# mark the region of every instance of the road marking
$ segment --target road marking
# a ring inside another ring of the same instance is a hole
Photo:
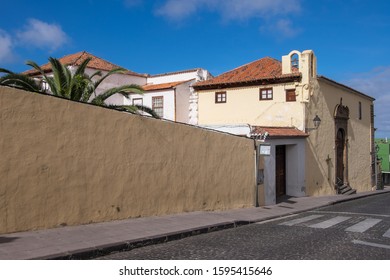
[[[323,216],[324,215],[312,215],[308,216],[301,218],[288,221],[285,222],[278,225],[283,225],[290,226],[305,222],[315,219],[316,219]]]
[[[316,213],[333,214],[350,215],[368,216],[386,217],[386,218],[390,217],[390,215],[380,214],[372,214],[366,213],[348,212],[343,212],[329,211],[325,211],[317,210],[319,211],[314,210],[312,211],[307,211],[310,213]]]
[[[369,246],[374,247],[388,249],[390,249],[390,246],[388,245],[381,244],[377,243],[368,242],[357,240],[353,240],[352,243],[357,244]]]
[[[376,219],[368,218],[344,230],[352,232],[357,232],[361,233],[364,232],[375,225],[381,221],[383,221],[380,219]]]
[[[387,230],[383,236],[384,237],[390,238],[390,229],[388,230]]]
[[[328,220],[315,224],[314,224],[309,227],[316,228],[321,228],[323,229],[328,228],[335,225],[345,221],[351,218],[352,217],[338,216],[333,218],[332,218]]]

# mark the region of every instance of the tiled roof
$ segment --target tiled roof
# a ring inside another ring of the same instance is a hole
[[[90,57],[92,58],[88,65],[89,68],[92,68],[97,70],[108,71],[112,70],[116,68],[123,68],[91,54],[85,51],[84,51],[68,55],[61,58],[58,60],[63,64],[75,66],[79,66],[86,58]],[[39,66],[46,72],[50,72],[51,68],[50,63],[49,63]],[[25,71],[24,74],[30,75],[32,76],[40,73],[34,69],[30,69],[32,70]],[[125,69],[127,74],[131,74],[135,75],[144,76],[142,75]]]
[[[366,94],[359,91],[348,86],[337,82],[324,76],[320,76],[322,75],[318,76],[318,80],[320,81],[324,81],[331,84],[338,86],[351,91],[362,96],[371,100],[371,101],[375,101],[375,98],[372,97]]]
[[[142,86],[143,90],[146,91],[160,90],[164,89],[168,89],[173,88],[180,84],[187,82],[189,81],[176,81],[174,82],[165,83],[157,84],[149,84]]]
[[[250,84],[259,83],[267,81],[284,80],[290,80],[299,78],[302,76],[296,71],[291,74],[282,74],[282,67],[281,62],[275,59],[268,57],[266,57],[253,62],[252,62],[229,71],[209,80],[199,82],[194,85],[194,88],[198,89],[217,88],[223,86],[223,87],[236,86],[246,84]]]
[[[292,137],[307,137],[310,135],[294,127],[274,127],[258,126],[254,126],[253,125],[251,134],[264,134],[266,131],[268,134],[268,138],[273,138]]]

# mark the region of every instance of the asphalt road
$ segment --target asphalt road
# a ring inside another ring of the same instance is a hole
[[[252,259],[275,260],[339,260],[343,259],[350,260],[358,259],[363,260],[390,260],[390,193],[350,201],[284,218],[196,236],[161,244],[144,247],[125,252],[114,253],[98,259],[123,260],[182,259],[193,260],[200,259],[207,260],[226,259],[245,260]]]

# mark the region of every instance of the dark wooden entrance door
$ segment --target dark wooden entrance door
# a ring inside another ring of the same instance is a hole
[[[343,129],[339,129],[337,132],[336,139],[336,184],[341,186],[344,182],[344,159],[345,139],[345,134]]]
[[[276,167],[275,165],[276,173],[276,181],[275,179],[276,187],[276,196],[282,196],[286,194],[286,149],[284,145],[279,145],[277,146],[276,147],[276,157],[275,161]]]

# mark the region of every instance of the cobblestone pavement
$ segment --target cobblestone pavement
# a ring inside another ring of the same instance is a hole
[[[390,188],[386,186],[384,190],[379,190],[364,192],[348,196],[337,195],[316,197],[292,197],[277,204],[264,207],[253,207],[220,211],[202,211],[183,213],[158,217],[146,217],[83,225],[61,227],[34,231],[0,234],[0,259],[12,260],[21,259],[88,259],[118,251],[127,250],[155,244],[164,243],[168,246],[172,245],[171,241],[194,236],[198,242],[193,248],[189,245],[183,245],[181,252],[163,252],[169,247],[161,247],[162,255],[158,256],[159,250],[143,257],[140,254],[137,258],[167,258],[186,258],[185,252],[193,251],[188,258],[231,258],[242,248],[247,248],[240,253],[241,258],[249,257],[245,253],[252,252],[250,257],[254,256],[263,250],[258,244],[266,244],[269,235],[277,235],[281,230],[277,226],[273,231],[265,226],[261,226],[254,223],[301,213],[305,211],[315,210],[321,207],[352,200],[358,201],[370,196],[382,196],[390,193]],[[296,231],[307,231],[309,243],[311,228],[302,229],[295,227],[285,230],[286,237],[290,236]],[[209,251],[214,252],[222,252],[216,256],[200,253]],[[242,231],[242,235],[235,235],[236,230],[227,230],[238,226],[237,230]],[[200,234],[211,232],[211,235],[206,234],[204,242]],[[226,230],[226,237],[232,236],[224,243],[224,230]],[[249,245],[252,239],[257,240],[256,245]],[[280,242],[288,242],[288,238],[280,238]],[[207,241],[207,239],[216,236],[215,240]],[[151,250],[155,247],[145,247],[145,250]],[[240,226],[250,224],[248,228]],[[214,248],[217,244],[221,244],[218,248]],[[133,250],[132,253],[141,251]],[[222,231],[217,234],[216,230]],[[368,224],[373,223],[372,219]]]
[[[126,252],[111,254],[99,259],[187,259],[193,260],[200,259],[276,259],[280,260],[287,259],[304,259],[308,260],[325,259],[375,259],[390,260],[390,193],[380,196],[371,197],[343,203],[306,212],[300,214],[274,220],[187,238],[180,240],[136,249]]]

